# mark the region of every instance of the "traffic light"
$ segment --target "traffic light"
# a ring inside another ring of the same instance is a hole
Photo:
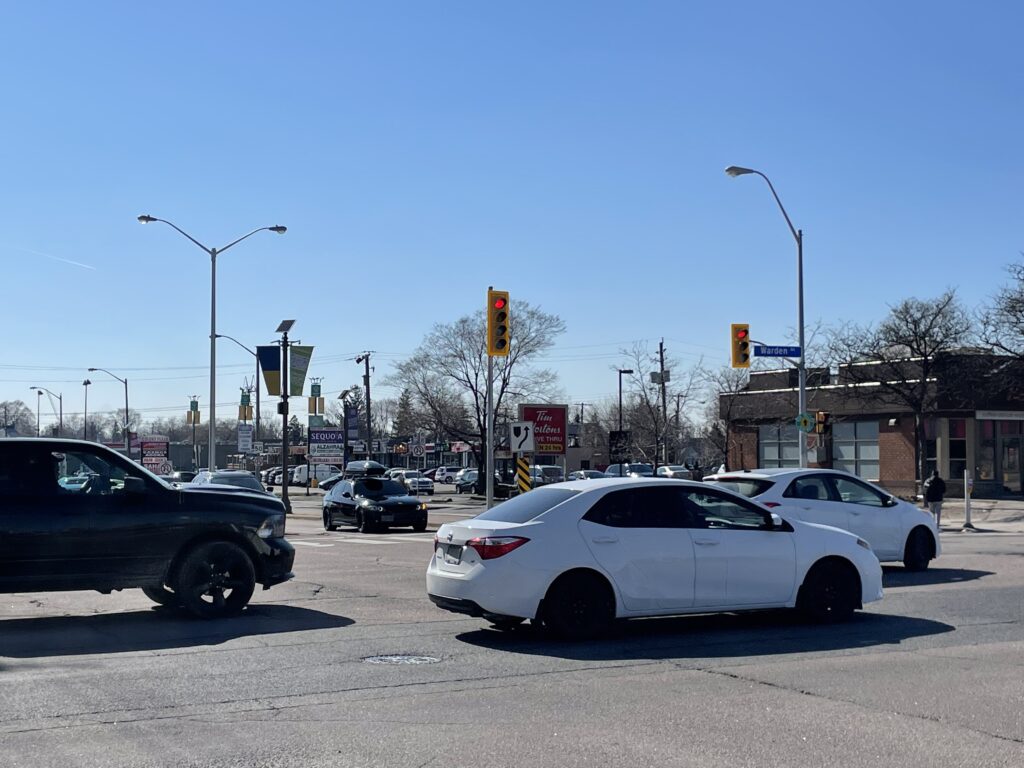
[[[731,326],[731,367],[736,368],[750,368],[750,359],[749,348],[750,344],[749,331],[749,325],[741,323],[733,323]]]
[[[508,356],[509,352],[510,333],[509,322],[509,295],[507,291],[488,290],[487,323],[487,352],[489,356]]]
[[[815,415],[815,434],[826,434],[830,431],[831,425],[831,415],[829,412],[821,411],[817,411]]]

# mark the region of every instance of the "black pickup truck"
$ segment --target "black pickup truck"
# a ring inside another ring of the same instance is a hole
[[[229,486],[176,487],[165,482],[136,463],[99,444],[73,440],[16,438],[0,440],[0,593],[70,590],[96,590],[103,593],[137,587],[159,604],[179,606],[202,618],[218,618],[238,614],[246,607],[258,583],[266,589],[293,577],[294,548],[285,540],[285,509],[279,500],[269,495]]]

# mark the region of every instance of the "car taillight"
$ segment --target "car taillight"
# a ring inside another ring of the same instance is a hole
[[[467,541],[466,546],[473,548],[483,560],[498,558],[516,549],[530,540],[524,537],[478,537]]]
[[[770,508],[775,508],[780,506],[780,503],[776,502],[769,501],[767,502],[763,502],[763,506]]]

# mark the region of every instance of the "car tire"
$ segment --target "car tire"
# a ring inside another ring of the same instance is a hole
[[[362,513],[357,513],[356,520],[356,525],[359,532],[364,534],[374,532],[374,526],[364,517]]]
[[[143,593],[154,602],[162,606],[177,607],[182,605],[176,593],[169,589],[165,586],[161,585],[160,587],[142,587]]]
[[[542,616],[544,626],[557,638],[569,640],[583,640],[599,636],[608,630],[615,616],[615,603],[614,596],[608,583],[596,574],[581,572],[570,572],[559,577],[549,589],[543,603]]]
[[[933,555],[933,547],[930,535],[924,528],[918,527],[911,531],[906,542],[903,562],[906,570],[918,572],[926,570]]]
[[[330,513],[325,509],[323,512],[323,521],[324,529],[328,531],[336,531],[338,526],[331,522]]]
[[[817,623],[829,623],[847,620],[851,617],[859,603],[857,591],[858,580],[852,571],[853,567],[835,561],[827,560],[816,564],[809,570],[799,591],[797,599],[797,608],[809,618]]]
[[[412,527],[414,532],[422,532],[426,531],[428,522],[425,516],[413,524]]]
[[[174,591],[181,601],[183,607],[198,617],[206,619],[223,618],[240,614],[249,602],[255,587],[255,570],[249,555],[238,545],[224,540],[200,544],[187,554],[178,569]]]

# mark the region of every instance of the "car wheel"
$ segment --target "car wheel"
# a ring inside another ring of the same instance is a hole
[[[412,527],[415,532],[422,532],[426,531],[428,522],[426,515],[424,517],[415,522]]]
[[[923,571],[927,569],[933,554],[931,538],[923,528],[916,528],[909,535],[906,543],[903,562],[906,570],[911,571]]]
[[[846,566],[836,561],[824,561],[813,566],[807,574],[798,594],[797,608],[814,621],[824,623],[846,620],[853,614],[859,602],[857,591],[858,586],[856,577],[851,571],[853,566]]]
[[[462,487],[457,485],[456,488],[456,492],[461,495],[463,492]]]
[[[237,545],[229,542],[209,542],[198,546],[187,555],[178,571],[175,591],[184,607],[198,617],[208,619],[221,618],[236,615],[242,611],[249,602],[255,588],[255,573],[252,561],[244,550]]]
[[[329,511],[325,509],[323,513],[323,523],[325,530],[330,531],[336,531],[338,526],[331,522],[331,517]]]
[[[356,523],[359,533],[369,533],[374,530],[374,526],[364,517],[362,513],[357,513],[356,519]]]
[[[168,606],[180,606],[180,601],[176,593],[168,589],[164,586],[158,587],[143,587],[142,590],[147,597],[159,605]]]
[[[580,640],[598,636],[609,628],[615,616],[615,602],[610,586],[596,574],[576,572],[560,576],[549,589],[543,603],[543,623],[555,636],[570,640]]]

